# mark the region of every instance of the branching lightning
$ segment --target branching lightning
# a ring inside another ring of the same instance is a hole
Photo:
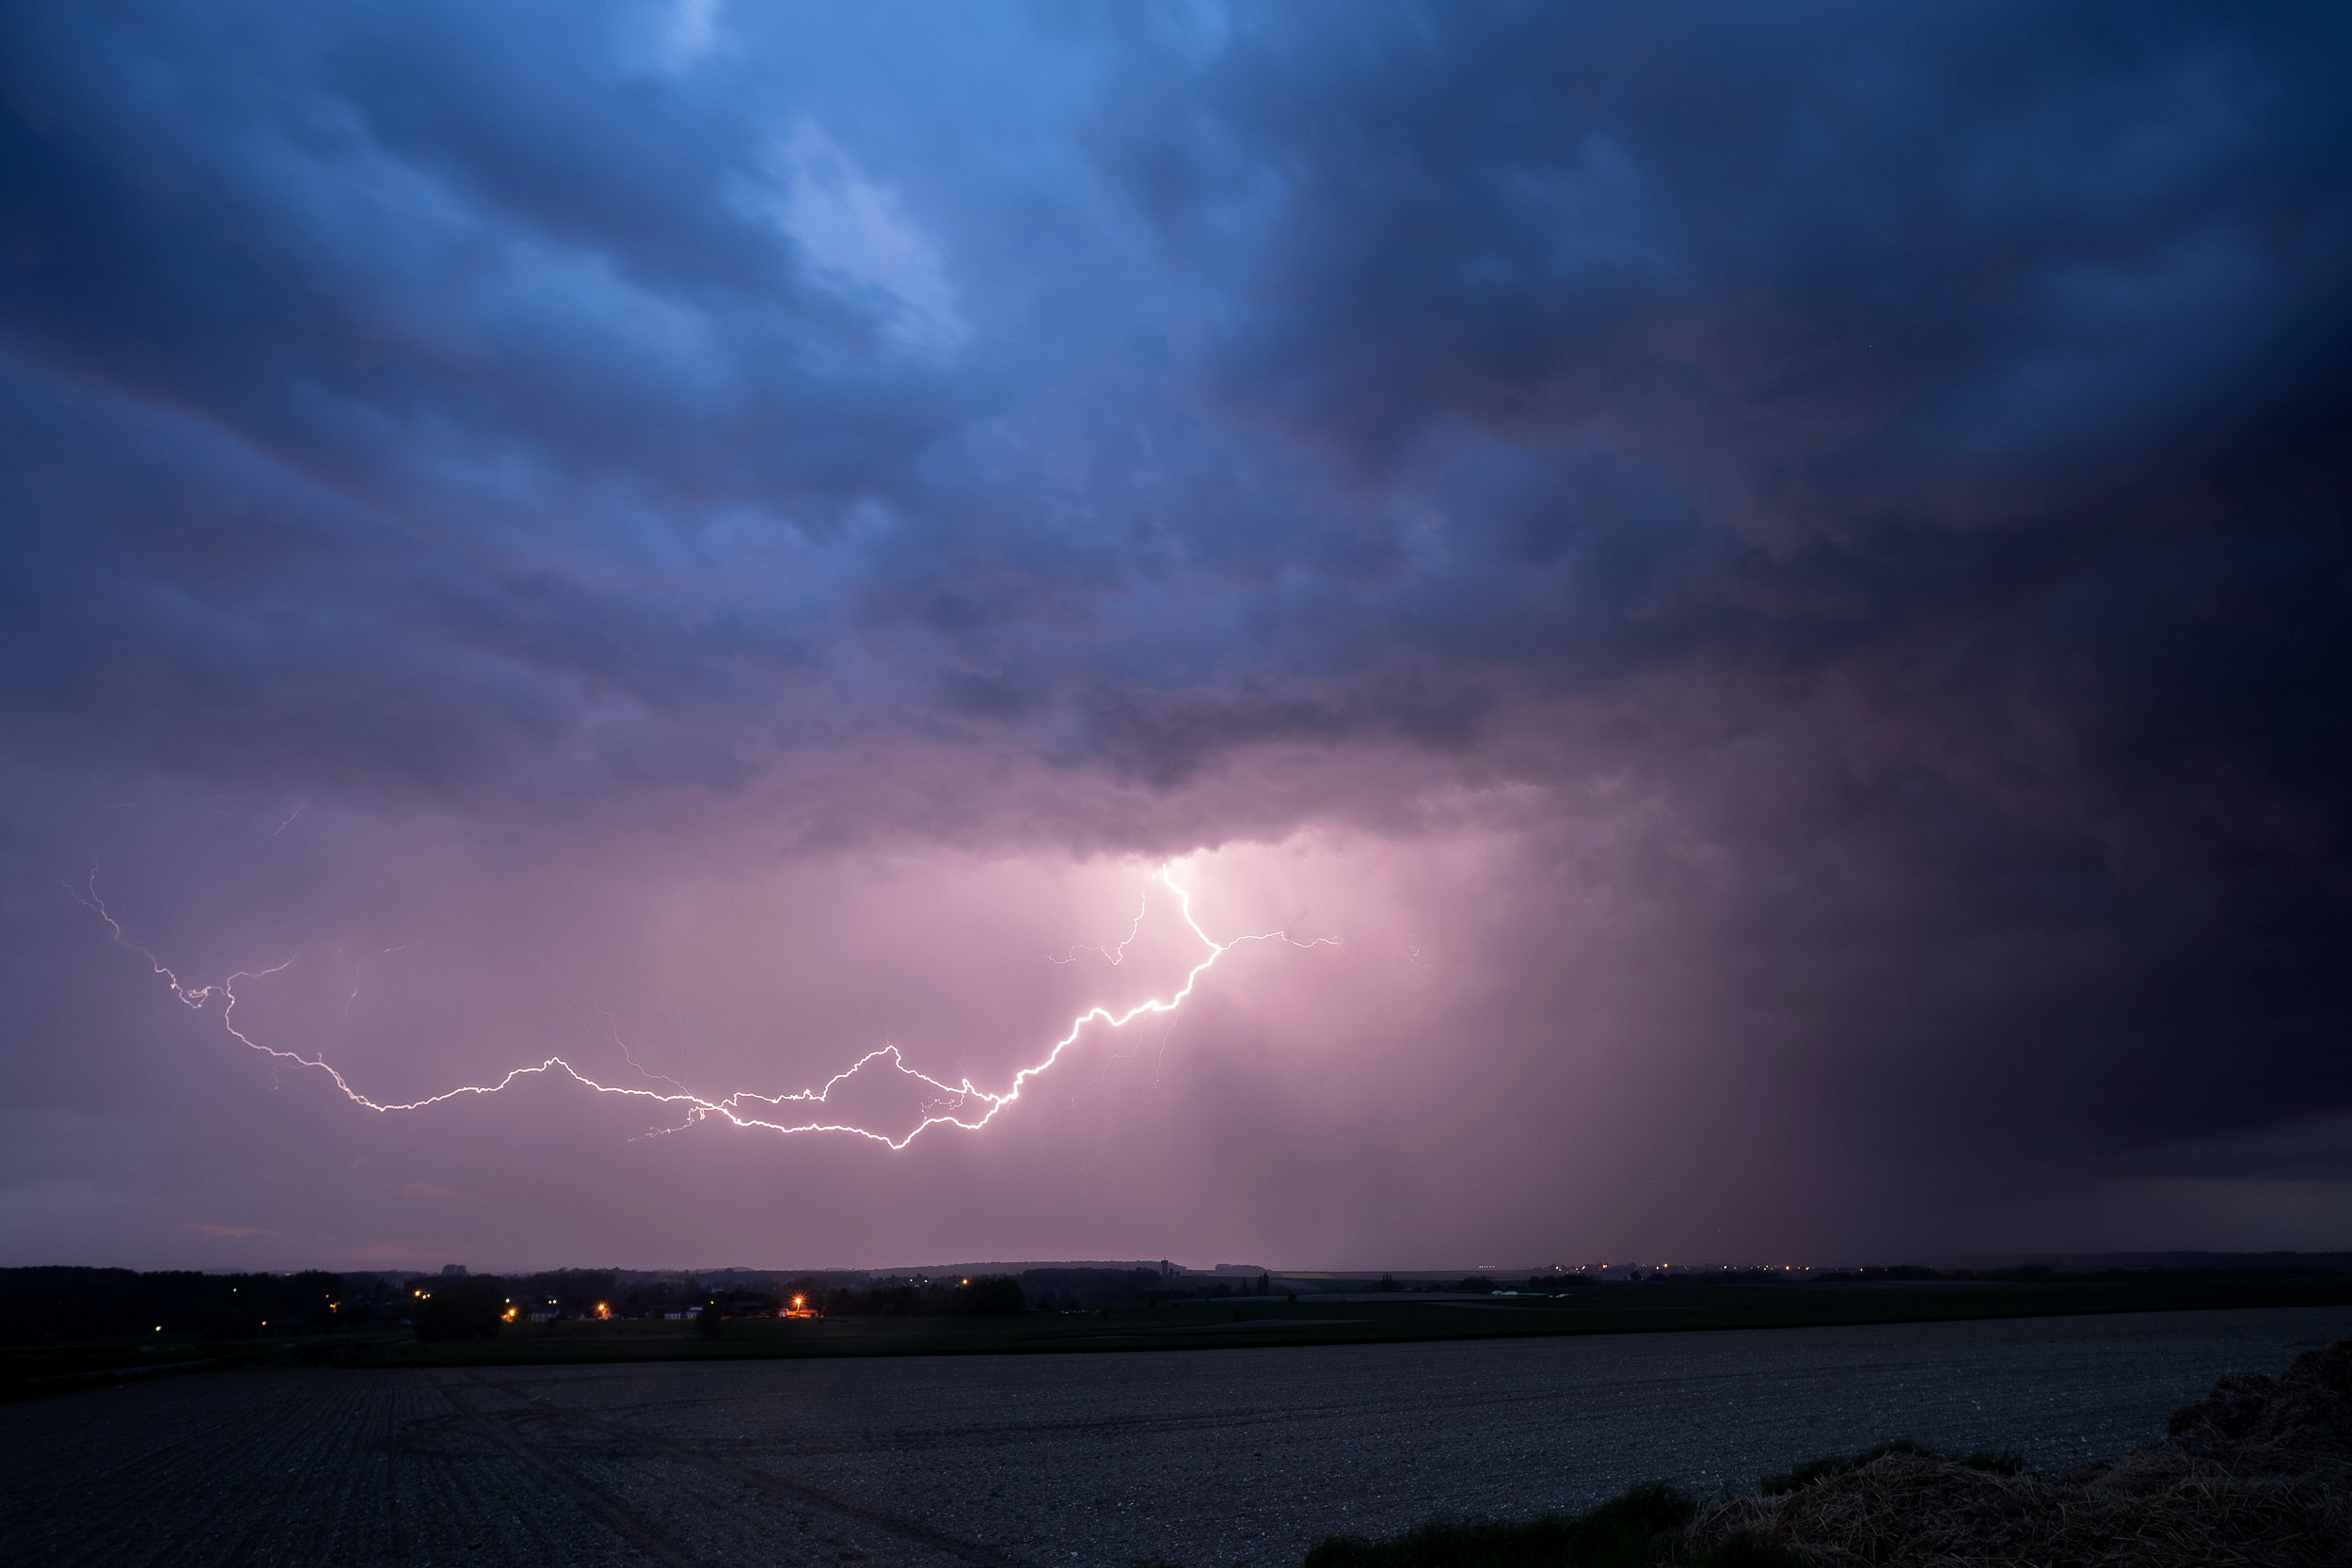
[[[85,890],[67,886],[67,892],[106,924],[116,943],[142,956],[181,1003],[200,1011],[218,998],[226,1032],[243,1045],[279,1063],[323,1071],[353,1104],[379,1114],[419,1111],[468,1096],[494,1096],[523,1078],[561,1074],[593,1092],[660,1104],[681,1119],[664,1131],[678,1131],[715,1118],[741,1129],[787,1135],[820,1132],[848,1133],[900,1151],[931,1127],[951,1126],[976,1132],[1020,1099],[1028,1083],[1048,1071],[1093,1025],[1116,1031],[1145,1017],[1172,1014],[1192,995],[1200,978],[1226,954],[1248,942],[1277,942],[1298,947],[1338,946],[1338,938],[1294,939],[1282,930],[1250,934],[1219,942],[1204,932],[1192,911],[1189,893],[1164,865],[1150,879],[1173,892],[1184,925],[1207,950],[1168,995],[1143,1000],[1120,1012],[1097,1004],[1077,1015],[1038,1060],[1016,1070],[1002,1090],[982,1089],[967,1076],[954,1085],[910,1067],[895,1042],[868,1052],[816,1088],[772,1095],[741,1089],[715,1099],[694,1094],[675,1080],[644,1075],[675,1085],[675,1092],[597,1081],[558,1054],[507,1072],[494,1083],[464,1085],[405,1103],[378,1101],[353,1087],[342,1071],[321,1057],[272,1047],[248,1037],[234,1022],[238,982],[262,979],[291,967],[294,958],[263,969],[238,971],[216,982],[191,987],[151,951],[132,942],[98,895],[94,868]],[[888,1069],[925,1090],[919,1121],[900,1137],[827,1116],[826,1107],[833,1092],[866,1069],[886,1061]],[[1114,947],[1092,948],[1118,964],[1139,932],[1150,906],[1151,882],[1128,936]],[[622,1042],[611,1013],[590,999],[618,1044]],[[1056,962],[1073,961],[1082,945]]]
[[[1122,965],[1126,949],[1135,942],[1140,931],[1149,909],[1149,883],[1139,900],[1137,912],[1125,938],[1115,945],[1073,944],[1060,956],[1049,954],[1041,956],[1047,961],[1065,966],[1075,962],[1079,952],[1091,952],[1103,956],[1114,966]],[[1164,867],[1158,877],[1165,880],[1167,873]]]

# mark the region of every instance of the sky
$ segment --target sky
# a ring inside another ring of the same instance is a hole
[[[2352,1247],[2352,18],[2332,6],[1384,3],[1026,5],[24,0],[0,17],[0,1262],[197,1267],[868,1266],[1013,1257],[1437,1269],[1618,1259],[1896,1261],[1970,1252]]]

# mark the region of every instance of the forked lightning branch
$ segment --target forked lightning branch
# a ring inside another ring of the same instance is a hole
[[[649,1102],[678,1117],[671,1132],[716,1118],[741,1129],[780,1134],[847,1133],[901,1150],[933,1126],[978,1131],[1021,1099],[1025,1086],[1050,1069],[1090,1029],[1120,1030],[1139,1020],[1176,1013],[1220,958],[1243,945],[1265,942],[1304,948],[1340,945],[1336,938],[1294,939],[1281,929],[1217,941],[1208,935],[1193,913],[1189,893],[1164,865],[1146,885],[1145,903],[1125,941],[1103,952],[1117,963],[1149,914],[1151,882],[1172,892],[1183,922],[1206,951],[1169,993],[1118,1010],[1098,1004],[1076,1015],[1039,1059],[1016,1070],[1001,1089],[985,1089],[967,1077],[953,1085],[911,1067],[895,1042],[866,1053],[815,1088],[771,1095],[746,1089],[709,1099],[681,1087],[674,1091],[600,1082],[558,1054],[508,1071],[493,1083],[462,1085],[422,1099],[398,1102],[377,1101],[355,1087],[342,1071],[322,1056],[274,1047],[253,1038],[235,1020],[239,983],[262,980],[292,966],[293,959],[192,987],[151,951],[132,942],[98,895],[94,871],[86,888],[67,890],[105,923],[117,943],[143,957],[175,997],[192,1009],[204,1010],[217,1001],[224,1028],[240,1044],[279,1062],[323,1072],[354,1105],[381,1114],[417,1112],[464,1097],[495,1095],[527,1077],[560,1074],[596,1093]],[[914,1085],[922,1098],[922,1114],[914,1127],[898,1136],[830,1115],[832,1094],[867,1069],[891,1071]]]

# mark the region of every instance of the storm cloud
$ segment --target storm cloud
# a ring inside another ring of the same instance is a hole
[[[0,1052],[9,1261],[315,1259],[472,1246],[491,1264],[1260,1252],[1294,1266],[1812,1248],[2344,1244],[2352,1222],[2344,673],[2351,669],[2352,25],[2322,8],[1357,5],[1058,8],[39,6],[0,21],[0,860],[19,1024]],[[1073,1067],[1087,1092],[908,1156],[699,1130],[641,1145],[552,1090],[434,1120],[367,1117],[294,1074],[279,1097],[70,898],[96,863],[140,944],[204,977],[296,954],[271,1036],[435,1089],[624,1031],[671,1040],[662,1073],[793,1087],[890,1037],[999,1073],[1111,974],[1039,978],[1037,954],[1121,930],[1144,872],[1177,856],[1228,926],[1343,933],[1343,953],[1255,954],[1162,1045]],[[666,1218],[712,1180],[812,1197]],[[156,1173],[158,1147],[214,1184],[200,1201]]]

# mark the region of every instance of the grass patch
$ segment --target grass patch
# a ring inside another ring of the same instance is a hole
[[[1692,1497],[1665,1482],[1638,1486],[1580,1515],[1549,1514],[1519,1522],[1434,1521],[1385,1541],[1351,1536],[1331,1537],[1309,1552],[1303,1568],[1648,1568],[1664,1561],[1683,1561],[1696,1568],[1797,1568],[1802,1560],[1786,1547],[1752,1535],[1734,1536],[1714,1544],[1705,1554],[1686,1559],[1679,1557],[1680,1535],[1697,1511]]]
[[[1701,1551],[1680,1560],[1691,1568],[1808,1568],[1807,1560],[1790,1547],[1752,1532],[1740,1530]]]
[[[1892,1453],[1931,1460],[1942,1457],[1910,1439],[1896,1439],[1851,1456],[1817,1459],[1797,1465],[1790,1470],[1764,1478],[1757,1488],[1764,1497],[1783,1497],[1820,1481],[1847,1474]],[[1954,1462],[1971,1470],[2004,1476],[2017,1476],[2026,1469],[2023,1457],[2009,1450],[1978,1449]]]
[[[1965,1468],[2009,1478],[2025,1474],[2026,1465],[2023,1456],[2012,1450],[1980,1449],[1973,1450],[1959,1461]]]
[[[1750,1529],[1736,1529],[1693,1550],[1685,1535],[1699,1508],[1689,1495],[1666,1482],[1640,1485],[1581,1514],[1552,1513],[1517,1522],[1435,1520],[1386,1540],[1335,1535],[1309,1551],[1302,1568],[1803,1568],[1805,1560],[1788,1545]],[[2005,1477],[2016,1477],[2026,1468],[2019,1454],[1982,1449],[1959,1461],[1945,1461],[1915,1442],[1900,1438],[1851,1456],[1817,1459],[1764,1480],[1759,1489],[1764,1497],[1786,1497],[1895,1454]]]

